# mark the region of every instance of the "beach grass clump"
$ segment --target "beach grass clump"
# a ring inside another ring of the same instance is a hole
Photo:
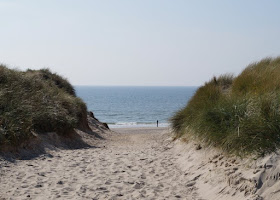
[[[229,153],[233,153],[242,156],[249,154],[254,154],[263,155],[277,150],[280,146],[280,58],[267,58],[255,63],[249,65],[239,76],[225,75],[215,78],[215,77],[197,90],[195,94],[185,107],[177,112],[171,119],[172,127],[178,137],[186,134],[204,141],[205,144],[211,145],[222,149]]]
[[[53,84],[55,84],[58,88],[62,89],[71,95],[76,96],[74,87],[64,78],[55,73],[51,72],[49,69],[45,69],[35,70],[28,69],[27,72],[27,74],[31,77],[36,77],[42,79],[46,81],[49,81],[50,86]]]
[[[86,115],[87,109],[85,103],[75,95],[75,90],[67,80],[58,75],[53,73],[46,69],[40,70],[28,70],[25,72],[9,69],[5,65],[0,65],[0,144],[17,145],[31,138],[32,136],[32,132],[40,133],[51,132],[55,132],[59,134],[66,134],[73,129],[78,127],[81,122],[82,117]]]

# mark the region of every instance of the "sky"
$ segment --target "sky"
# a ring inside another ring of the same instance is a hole
[[[47,68],[65,77],[74,85],[131,86],[197,86],[202,85],[213,77],[228,73],[238,75],[248,64],[258,61],[263,58],[280,56],[280,1],[275,0],[157,0],[0,0],[0,63],[19,70]]]

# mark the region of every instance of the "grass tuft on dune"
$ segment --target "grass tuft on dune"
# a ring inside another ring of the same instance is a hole
[[[9,69],[5,65],[0,65],[0,145],[6,144],[11,145],[17,145],[27,140],[32,137],[32,132],[40,133],[49,132],[56,132],[59,134],[66,134],[70,131],[79,126],[83,117],[86,116],[87,109],[85,103],[75,95],[75,91],[71,84],[67,80],[56,74],[51,72],[47,69],[21,71]]]
[[[251,154],[256,154],[260,156],[273,152],[280,147],[280,57],[275,58],[267,58],[248,66],[239,76],[235,77],[231,75],[224,75],[206,82],[204,86],[200,87],[185,108],[178,111],[171,119],[172,128],[179,138],[183,135],[197,138],[208,144],[222,149],[229,153],[233,153],[240,156]]]

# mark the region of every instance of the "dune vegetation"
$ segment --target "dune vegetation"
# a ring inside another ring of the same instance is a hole
[[[280,57],[275,58],[267,58],[255,63],[249,65],[241,74],[236,77],[229,75],[223,75],[219,77],[215,77],[197,90],[195,94],[185,107],[177,112],[171,119],[172,127],[177,137],[185,136],[198,139],[206,144],[220,148],[227,152],[242,156],[254,154],[261,156],[274,151],[280,147]]]
[[[9,145],[17,145],[29,139],[33,136],[33,133],[42,134],[46,132],[55,132],[59,134],[66,134],[75,128],[79,127],[86,115],[87,109],[85,103],[80,99],[76,97],[74,88],[72,86],[67,80],[56,74],[51,72],[47,69],[21,71],[9,69],[5,65],[0,65],[0,145],[6,144]]]

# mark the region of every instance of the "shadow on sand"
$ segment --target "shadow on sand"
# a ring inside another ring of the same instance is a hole
[[[83,126],[79,129],[75,129],[63,135],[60,135],[54,132],[44,133],[34,135],[34,137],[16,147],[7,145],[0,148],[0,161],[3,160],[10,162],[14,162],[17,160],[29,160],[34,159],[38,157],[47,158],[54,157],[48,152],[51,150],[56,150],[60,149],[67,150],[79,149],[96,148],[101,148],[95,145],[98,144],[98,140],[104,140],[104,136],[103,138],[102,135],[106,134],[109,129],[107,124],[101,122],[92,115],[87,116]],[[1,161],[0,163],[0,169],[1,167]]]
[[[92,145],[86,142],[85,141],[80,133],[84,135],[87,134],[92,138],[105,139],[97,133],[91,130],[82,131],[80,130],[74,130],[66,135],[59,135],[53,132],[49,133],[39,134],[35,137],[24,143],[19,147],[15,147],[7,146],[3,147],[0,153],[0,160],[2,159],[10,162],[14,162],[17,160],[29,160],[34,159],[38,157],[46,158],[50,158],[54,157],[49,153],[49,150],[56,150],[60,149],[67,150],[79,149],[96,148],[101,148],[94,145]]]

